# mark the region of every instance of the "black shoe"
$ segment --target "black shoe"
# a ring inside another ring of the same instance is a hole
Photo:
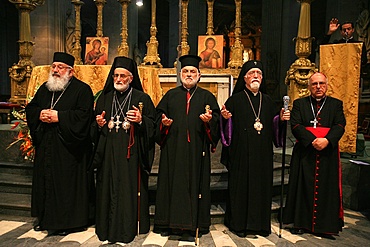
[[[246,230],[245,233],[245,237],[248,238],[252,239],[256,239],[258,238],[257,235],[259,233],[258,231]]]
[[[72,233],[80,232],[88,230],[86,228],[82,227],[76,227],[78,228],[74,228],[68,229],[58,230],[56,233],[56,235],[62,236],[66,236]]]
[[[253,239],[257,239],[258,237],[255,235],[251,234],[247,234],[246,237],[247,238]]]
[[[315,236],[323,238],[332,240],[336,240],[336,239],[333,235],[329,234],[319,233],[314,233]]]
[[[170,235],[170,234],[169,230],[162,230],[160,233],[160,234],[162,237],[166,237]]]
[[[40,225],[36,225],[33,227],[34,231],[43,231],[44,230]]]
[[[170,228],[164,228],[155,226],[153,230],[154,233],[159,234],[163,237],[166,237],[170,235]]]
[[[57,230],[49,230],[51,229],[47,230],[48,232],[47,236],[54,236],[58,235],[59,231]]]
[[[70,234],[70,232],[66,230],[60,230],[62,231],[57,231],[56,235],[63,236],[68,236],[66,235]]]
[[[193,242],[195,241],[195,237],[190,234],[191,233],[187,231],[183,233],[180,240],[181,241]]]
[[[245,238],[247,235],[245,231],[232,231],[234,234],[241,238]]]
[[[300,235],[304,234],[304,230],[300,228],[291,228],[290,231],[291,233],[296,235]]]

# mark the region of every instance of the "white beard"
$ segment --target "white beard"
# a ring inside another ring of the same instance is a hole
[[[122,93],[126,91],[129,87],[129,84],[118,84],[114,83],[114,88],[118,91]]]
[[[199,81],[192,78],[183,77],[185,78],[181,78],[181,82],[182,82],[184,88],[189,89],[193,88],[197,83]],[[186,81],[189,79],[191,79],[191,81],[189,82]]]
[[[71,78],[67,73],[60,77],[55,76],[55,78],[52,74],[52,71],[50,71],[48,80],[46,83],[46,87],[47,87],[49,91],[55,92],[64,90],[65,87]]]
[[[260,86],[261,85],[257,82],[255,81],[250,84],[251,89],[256,90],[258,90]]]

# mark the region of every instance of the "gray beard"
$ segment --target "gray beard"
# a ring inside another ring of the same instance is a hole
[[[49,91],[55,92],[64,90],[65,87],[71,78],[70,77],[68,74],[66,74],[60,77],[53,77],[52,72],[51,73],[50,71],[48,80],[46,83],[46,87],[47,87]]]

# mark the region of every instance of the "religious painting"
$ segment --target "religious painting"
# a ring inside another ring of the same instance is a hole
[[[198,36],[198,53],[202,60],[201,60],[200,64],[200,68],[208,68],[215,69],[224,68],[223,59],[223,35],[205,35],[201,36]]]
[[[89,65],[107,65],[108,57],[109,37],[87,37],[86,40],[86,52],[84,64]]]

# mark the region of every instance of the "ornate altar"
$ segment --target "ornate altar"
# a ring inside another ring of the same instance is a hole
[[[177,86],[177,74],[175,68],[170,69],[166,69],[144,66],[138,66],[138,70],[144,91],[152,98],[154,104],[157,105],[164,94],[170,89]],[[219,70],[206,69],[201,70],[202,76],[199,85],[204,88],[207,89],[214,94],[220,106],[226,101],[232,91],[235,71],[225,69]],[[111,65],[74,65],[75,77],[85,82],[91,87],[94,94],[102,90],[105,84]],[[50,66],[46,65],[44,66],[36,66],[33,70],[29,83],[27,94],[27,99],[32,99],[38,88],[48,79],[50,68]]]

